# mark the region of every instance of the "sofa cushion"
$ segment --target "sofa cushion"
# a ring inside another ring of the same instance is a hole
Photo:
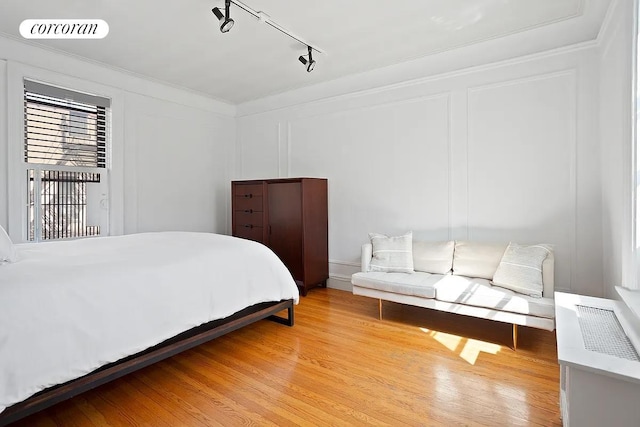
[[[542,267],[543,262],[550,252],[550,249],[544,245],[536,245],[526,246],[510,243],[505,252],[492,280],[493,285],[502,287],[523,294],[534,297],[542,297],[543,290]]]
[[[452,267],[455,241],[431,242],[414,241],[413,242],[413,258],[414,270],[430,273],[441,274],[445,274],[451,271]]]
[[[436,294],[434,285],[445,276],[441,275],[421,272],[415,272],[414,274],[394,273],[372,272],[361,272],[352,275],[352,284],[358,286],[382,291],[428,298],[434,298]]]
[[[369,271],[384,272],[390,272],[413,273],[412,238],[412,232],[409,232],[404,235],[391,237],[385,235],[374,233],[369,234],[372,245],[372,258],[369,267]]]
[[[463,241],[456,241],[453,260],[453,274],[457,275],[477,278],[492,279],[495,273],[505,251],[507,244],[494,244]]]
[[[535,298],[516,293],[510,290],[491,285],[487,279],[450,275],[446,275],[434,285],[436,289],[436,300],[463,304],[540,317],[555,318],[554,300],[550,298]]]

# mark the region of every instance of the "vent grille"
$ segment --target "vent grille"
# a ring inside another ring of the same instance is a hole
[[[640,361],[639,357],[631,342],[625,333],[614,312],[610,310],[580,305],[576,305],[579,323],[581,330],[584,343],[587,350],[609,355],[634,361]]]

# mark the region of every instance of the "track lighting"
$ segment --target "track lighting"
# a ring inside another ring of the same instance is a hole
[[[230,6],[231,0],[225,0],[225,11],[224,15],[218,7],[213,7],[212,11],[219,21],[220,23],[220,32],[224,33],[228,32],[234,25],[234,20],[230,18]]]
[[[215,7],[211,10],[220,22],[220,30],[223,34],[227,32],[234,26],[234,20],[230,18],[230,4],[232,3],[237,7],[255,17],[261,22],[266,24],[302,44],[307,46],[308,54],[299,56],[299,60],[306,68],[307,72],[313,71],[316,62],[312,57],[312,52],[314,49],[317,53],[324,54],[326,53],[316,45],[311,45],[303,39],[275,22],[269,15],[261,11],[257,11],[253,9],[239,0],[225,0],[225,13],[223,14],[219,7]]]
[[[302,64],[306,66],[306,68],[307,72],[311,72],[314,69],[316,62],[312,57],[312,48],[311,46],[307,46],[308,50],[308,59],[304,57],[306,56],[302,54],[299,58],[299,60]]]

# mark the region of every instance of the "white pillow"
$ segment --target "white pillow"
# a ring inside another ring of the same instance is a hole
[[[510,243],[497,269],[492,282],[494,285],[533,297],[541,298],[543,292],[542,269],[542,264],[545,259],[551,252],[548,246],[542,245],[523,246],[514,243]]]
[[[374,233],[369,234],[372,245],[372,259],[369,267],[369,271],[384,272],[394,272],[413,273],[412,236],[412,231],[401,236],[389,237],[385,235]]]
[[[0,263],[7,262],[14,262],[16,259],[16,253],[15,248],[11,240],[6,232],[2,226],[0,226]]]
[[[419,271],[437,274],[445,274],[451,271],[452,267],[454,250],[454,241],[431,242],[413,241],[413,252],[414,270]]]

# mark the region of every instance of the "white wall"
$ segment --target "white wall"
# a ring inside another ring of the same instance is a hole
[[[125,173],[127,188],[125,195],[125,233],[168,230],[211,231],[226,233],[230,207],[229,202],[230,176],[229,159],[235,137],[233,121],[205,110],[158,100],[147,96],[128,94],[126,98],[127,113],[125,135],[136,143],[127,145],[125,152],[125,166],[130,164]]]
[[[635,277],[634,273],[632,227],[632,172],[633,158],[631,126],[632,114],[632,104],[635,100],[632,89],[633,29],[633,1],[615,1],[601,33],[599,55],[600,79],[599,83],[600,97],[599,111],[600,121],[602,184],[603,273],[606,297],[615,298],[614,285],[634,286]]]
[[[111,229],[114,234],[159,230],[183,230],[227,232],[229,220],[229,182],[231,171],[228,165],[233,162],[235,138],[235,107],[214,100],[197,94],[54,51],[45,49],[0,36],[0,224],[7,226],[13,238],[20,241],[23,234],[22,217],[19,205],[21,196],[20,187],[14,184],[23,177],[16,174],[15,158],[20,158],[22,142],[20,135],[22,127],[21,83],[24,76],[104,95],[112,97],[113,155],[111,214]]]
[[[7,84],[6,61],[0,58],[0,225],[7,228],[8,220],[8,208],[7,204],[8,196],[8,180],[6,160],[8,155],[7,148],[7,143],[8,139],[6,123],[7,111]]]
[[[572,48],[334,97],[310,102],[301,91],[239,106],[236,179],[303,176],[327,177],[329,181],[329,224],[330,286],[349,289],[349,275],[359,269],[359,249],[370,231],[395,234],[412,229],[417,239],[464,239],[528,243],[544,242],[556,245],[556,288],[593,295],[602,295],[600,168],[597,132],[597,49],[593,43]]]

